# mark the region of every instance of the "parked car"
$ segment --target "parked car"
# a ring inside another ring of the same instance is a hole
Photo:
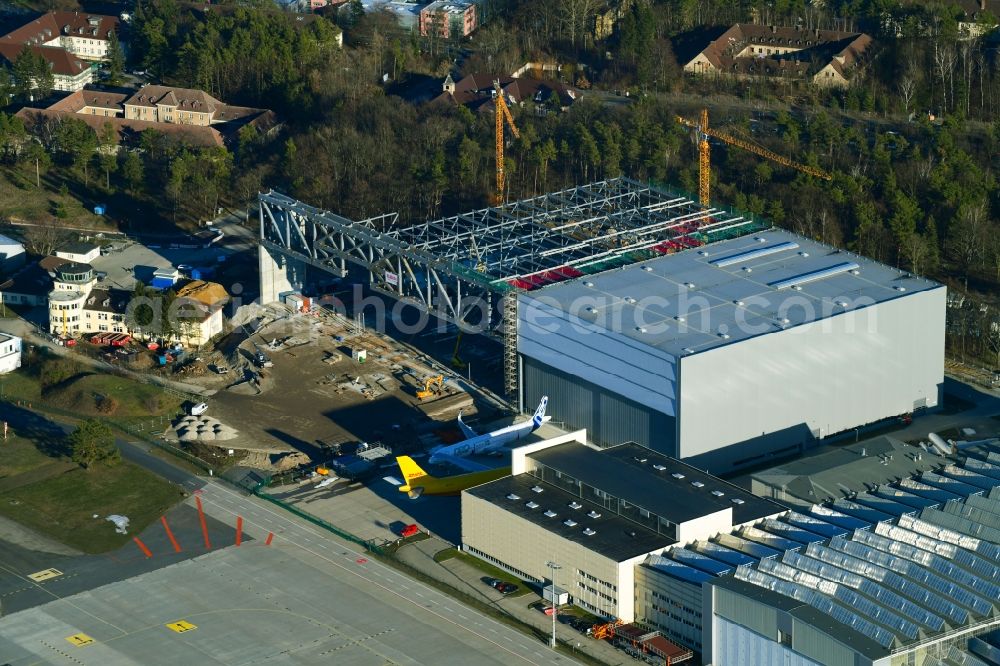
[[[189,410],[189,414],[193,416],[197,416],[203,414],[208,410],[208,406],[206,402],[203,402],[192,405]]]
[[[495,589],[501,593],[505,595],[511,594],[517,590],[518,586],[514,584],[506,582],[501,581],[494,585]]]
[[[498,579],[490,577],[484,577],[480,580],[491,587],[496,588],[496,585],[503,582]]]

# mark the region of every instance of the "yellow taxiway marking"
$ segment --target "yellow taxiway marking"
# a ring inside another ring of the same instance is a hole
[[[35,582],[39,582],[55,578],[62,575],[62,572],[53,568],[43,570],[29,575],[28,578]]]
[[[166,624],[165,626],[173,631],[178,633],[182,633],[196,629],[196,625],[194,625],[184,620],[180,620],[175,622]]]
[[[65,639],[72,644],[78,647],[89,645],[95,642],[95,639],[83,633],[79,633],[68,637]]]

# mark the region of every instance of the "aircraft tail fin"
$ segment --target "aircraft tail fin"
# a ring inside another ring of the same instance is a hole
[[[478,436],[478,433],[470,427],[464,423],[462,417],[462,413],[460,410],[457,417],[457,422],[459,427],[467,439],[470,439]]]
[[[411,484],[412,481],[429,476],[410,456],[400,456],[395,459],[407,484]]]
[[[547,420],[545,414],[548,401],[548,396],[543,396],[534,414],[532,421],[533,425],[533,429],[537,429],[539,427]]]

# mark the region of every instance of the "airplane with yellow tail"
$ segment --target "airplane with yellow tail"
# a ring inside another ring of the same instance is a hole
[[[465,489],[507,476],[511,471],[509,467],[498,468],[444,477],[436,477],[429,474],[424,470],[409,456],[398,456],[396,461],[405,480],[403,485],[398,488],[400,492],[406,492],[410,499],[415,499],[424,494],[429,495],[456,495]]]

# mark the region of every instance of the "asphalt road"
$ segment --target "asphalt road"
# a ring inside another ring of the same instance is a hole
[[[330,575],[340,581],[347,581],[362,593],[376,594],[397,609],[446,629],[447,633],[460,637],[465,634],[489,643],[496,651],[495,656],[510,664],[567,664],[576,662],[547,648],[545,644],[487,617],[444,594],[391,568],[372,560],[361,550],[352,545],[345,545],[301,520],[274,508],[258,498],[237,493],[215,480],[210,480],[202,490],[200,496],[207,513],[225,522],[241,515],[245,530],[259,540],[273,532],[275,543],[283,542],[295,545],[321,562]]]

